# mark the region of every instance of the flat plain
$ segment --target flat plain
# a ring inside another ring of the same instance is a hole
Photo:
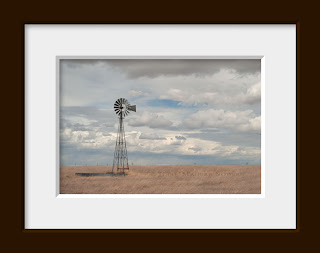
[[[102,173],[111,172],[112,167],[108,166],[64,166],[60,167],[60,193],[63,194],[261,194],[261,165],[161,165],[139,166],[130,166],[130,169],[125,176],[119,176],[115,177],[107,176],[102,176],[84,177],[75,174],[78,173]]]

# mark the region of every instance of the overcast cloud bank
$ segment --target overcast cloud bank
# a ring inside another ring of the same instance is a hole
[[[113,110],[114,101],[122,96],[137,106],[137,113],[131,113],[125,120],[125,129],[130,164],[163,164],[164,159],[173,164],[260,164],[261,148],[261,89],[260,60],[209,60],[62,60],[60,68],[60,156],[62,165],[85,164],[111,164],[112,160],[118,124],[118,120]]]

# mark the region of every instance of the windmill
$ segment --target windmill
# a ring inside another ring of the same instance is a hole
[[[125,134],[123,121],[126,116],[132,111],[136,112],[136,105],[130,105],[127,99],[123,98],[119,98],[115,103],[114,105],[114,109],[119,118],[119,124],[114,155],[113,165],[112,170],[112,174],[116,168],[117,169],[117,173],[125,174],[125,170],[129,170],[127,151],[126,144]]]

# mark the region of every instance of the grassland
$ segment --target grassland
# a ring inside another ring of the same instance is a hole
[[[151,166],[130,166],[127,176],[115,177],[106,177],[102,176],[88,177],[83,177],[75,175],[75,173],[103,173],[111,171],[111,166],[62,166],[60,169],[60,193],[63,194],[261,194],[261,166],[255,165],[175,165],[155,166]]]

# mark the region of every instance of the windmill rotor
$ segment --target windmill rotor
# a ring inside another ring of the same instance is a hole
[[[134,105],[130,105],[130,104],[127,99],[123,98],[118,98],[114,104],[114,109],[117,115],[124,118],[126,116],[132,111],[136,112],[136,106]]]

